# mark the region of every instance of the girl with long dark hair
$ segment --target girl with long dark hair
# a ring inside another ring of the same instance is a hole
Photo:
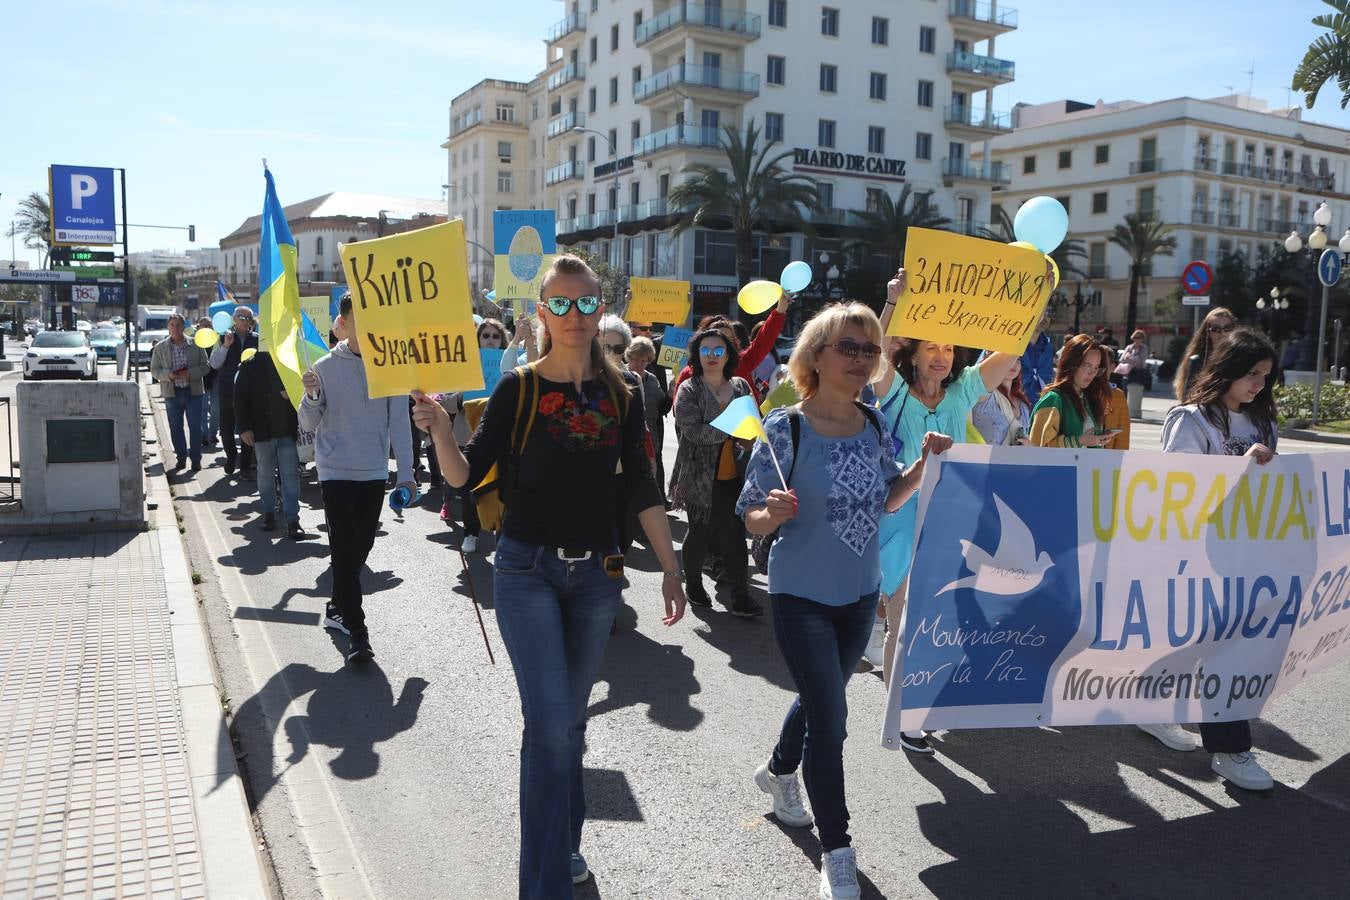
[[[1190,389],[1209,357],[1223,340],[1236,329],[1236,317],[1228,308],[1216,307],[1209,311],[1187,346],[1178,365],[1173,383],[1175,397],[1179,403],[1187,403]]]
[[[1112,436],[1104,428],[1110,387],[1105,380],[1107,353],[1092,336],[1080,334],[1072,337],[1065,343],[1058,360],[1055,381],[1045,389],[1033,410],[1030,444],[1043,447],[1095,448],[1107,446]]]
[[[1190,403],[1170,409],[1163,426],[1162,449],[1167,452],[1250,457],[1263,466],[1274,458],[1278,435],[1272,376],[1278,363],[1275,349],[1265,337],[1250,330],[1239,329],[1217,346],[1191,388]],[[1215,773],[1236,786],[1250,790],[1270,790],[1275,782],[1252,752],[1251,723],[1244,721],[1201,723],[1199,729],[1204,748],[1212,754],[1211,767]],[[1172,750],[1188,751],[1196,748],[1195,738],[1177,724],[1150,724],[1138,726]]]

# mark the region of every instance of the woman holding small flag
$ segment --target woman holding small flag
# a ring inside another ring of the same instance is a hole
[[[744,528],[735,510],[749,453],[742,439],[731,437],[712,423],[738,398],[746,398],[753,409],[753,390],[744,378],[727,376],[738,369],[739,356],[736,344],[718,329],[701,330],[690,343],[690,364],[693,374],[679,386],[674,406],[675,427],[681,443],[671,471],[670,498],[674,507],[686,510],[689,528],[683,547],[685,590],[689,603],[708,608],[713,603],[703,586],[701,575],[705,556],[710,546],[717,546],[732,598],[731,613],[746,618],[762,615],[763,610],[748,592],[748,553]]]
[[[789,360],[790,376],[804,400],[797,406],[774,410],[761,427],[756,416],[752,426],[765,437],[755,448],[737,507],[751,533],[778,536],[769,552],[768,572],[775,636],[798,692],[788,711],[771,757],[755,774],[756,784],[773,798],[773,815],[786,826],[818,826],[822,849],[820,896],[838,899],[859,897],[855,855],[849,834],[842,759],[847,710],[844,690],[860,659],[875,620],[881,574],[879,527],[884,512],[895,512],[915,494],[929,452],[944,452],[953,439],[933,432],[920,435],[913,463],[902,472],[877,412],[857,399],[881,366],[881,326],[865,304],[832,305],[807,323]],[[802,767],[814,817],[802,805],[796,770]]]

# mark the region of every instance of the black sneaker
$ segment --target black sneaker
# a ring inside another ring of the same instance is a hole
[[[270,532],[275,530],[276,524],[275,515],[270,512],[264,514],[261,526],[261,531]]]
[[[177,472],[181,471],[187,466],[187,462],[185,458],[179,457],[170,471]]]
[[[907,751],[918,754],[925,755],[933,754],[934,750],[930,744],[926,732],[918,731],[916,732],[902,732],[900,739],[901,746]]]
[[[686,586],[686,598],[689,605],[701,607],[712,607],[712,601],[704,588],[701,584],[690,584]]]
[[[191,472],[195,473],[199,473],[202,469],[202,464],[200,460],[192,461],[191,468]]]
[[[360,664],[373,659],[374,655],[373,650],[367,636],[359,638],[353,638],[346,656],[347,662]]]
[[[751,618],[763,615],[763,607],[758,603],[748,594],[743,594],[735,598],[729,610],[733,615],[744,618]]]
[[[287,530],[287,535],[290,539],[297,540],[303,540],[309,536],[304,530],[298,520],[289,522]]]
[[[224,470],[227,475],[233,475],[236,469],[236,458],[227,456],[224,466]]]
[[[350,635],[350,631],[345,624],[342,616],[336,609],[330,605],[326,609],[323,617],[321,623],[324,628],[338,631],[345,635]]]

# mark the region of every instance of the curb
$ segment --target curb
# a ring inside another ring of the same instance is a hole
[[[1331,433],[1302,429],[1289,429],[1281,432],[1281,436],[1293,439],[1314,442],[1350,446],[1350,435]]]
[[[238,768],[221,701],[221,690],[192,583],[192,574],[178,527],[166,473],[164,429],[160,428],[161,414],[146,385],[141,384],[141,401],[153,424],[157,446],[149,455],[161,462],[161,475],[145,475],[153,528],[164,565],[166,595],[172,619],[171,632],[186,758],[196,814],[196,823],[202,856],[204,886],[208,897],[270,899],[269,879]]]

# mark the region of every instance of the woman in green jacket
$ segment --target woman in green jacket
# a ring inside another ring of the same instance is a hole
[[[1108,398],[1103,389],[1106,382],[1098,377],[1104,370],[1106,355],[1097,341],[1090,336],[1081,334],[1068,339],[1059,357],[1055,381],[1045,389],[1033,409],[1030,442],[1032,446],[1073,448],[1084,447],[1097,448],[1106,445],[1113,435],[1103,428]]]

